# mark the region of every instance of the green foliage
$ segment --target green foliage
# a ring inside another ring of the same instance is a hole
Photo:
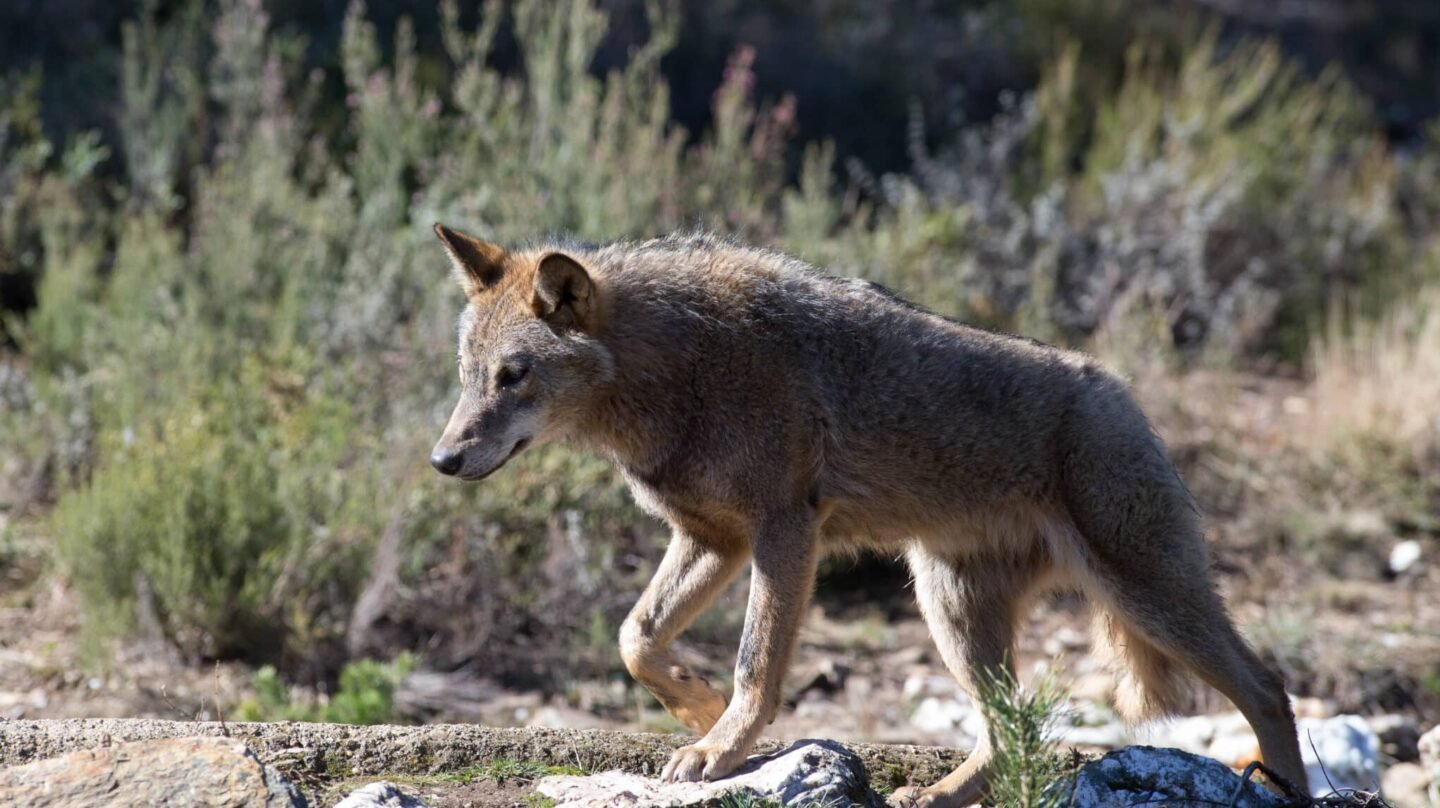
[[[583,769],[567,766],[553,766],[531,761],[500,758],[463,771],[452,776],[462,782],[468,782],[477,779],[486,779],[498,782],[517,781],[524,783],[532,782],[547,776],[558,775],[582,775],[586,773]]]
[[[375,476],[359,462],[372,454],[344,403],[320,398],[287,401],[256,365],[247,365],[240,379],[204,390],[163,419],[102,437],[102,464],[90,481],[59,501],[52,519],[59,558],[96,619],[132,626],[139,610],[156,618],[164,634],[185,651],[204,657],[278,657],[288,641],[317,640],[303,635],[317,627],[297,623],[289,610],[296,604],[317,604],[334,590],[353,591],[367,548],[356,534],[368,527],[366,514],[347,507],[370,495]]]
[[[409,653],[403,653],[394,660],[384,663],[368,660],[360,660],[346,664],[340,675],[338,689],[327,698],[317,700],[300,697],[283,682],[273,666],[262,666],[255,674],[251,684],[256,696],[240,705],[234,717],[243,721],[271,721],[280,720],[367,725],[396,723],[398,719],[394,709],[393,697],[395,689],[414,668],[414,659]]]
[[[1058,759],[1055,730],[1064,702],[1064,691],[1050,678],[1027,692],[1006,672],[983,684],[981,688],[980,706],[992,737],[994,755],[990,779],[990,798],[995,804],[1020,808],[1056,808],[1066,803],[1068,783]]]

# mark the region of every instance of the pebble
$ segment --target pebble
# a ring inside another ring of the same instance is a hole
[[[1421,547],[1418,541],[1412,539],[1399,542],[1393,548],[1389,556],[1388,566],[1391,574],[1398,575],[1410,569],[1421,557]]]
[[[910,722],[913,727],[927,733],[944,737],[957,746],[973,745],[981,730],[983,719],[978,711],[967,701],[963,702],[954,698],[932,697],[924,698],[912,714]]]

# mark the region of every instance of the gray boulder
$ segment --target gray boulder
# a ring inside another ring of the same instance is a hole
[[[1150,808],[1188,808],[1200,804],[1212,804],[1245,808],[1283,808],[1288,802],[1254,781],[1244,781],[1227,767],[1215,760],[1174,749],[1162,749],[1144,746],[1132,746],[1112,752],[1083,767],[1076,777],[1072,799],[1065,804],[1074,808],[1091,808],[1143,804]]]
[[[241,741],[210,737],[148,740],[112,745],[0,769],[0,805],[22,805],[37,808],[100,808],[123,805],[224,806],[228,808],[304,808],[306,801],[295,787],[266,765]]]
[[[881,802],[869,789],[864,764],[856,755],[834,741],[800,741],[783,750],[766,756],[755,757],[733,775],[710,783],[662,783],[658,780],[620,771],[609,771],[587,776],[549,776],[538,781],[535,791],[555,802],[556,808],[609,808],[626,805],[635,808],[683,808],[713,804],[727,795],[747,796],[792,805],[840,808],[880,806]]]

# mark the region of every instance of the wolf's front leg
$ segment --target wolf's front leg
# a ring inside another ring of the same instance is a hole
[[[662,779],[669,782],[718,779],[738,767],[780,706],[780,686],[799,625],[810,596],[814,578],[817,553],[814,518],[809,511],[782,514],[762,521],[752,540],[753,570],[746,618],[735,671],[735,694],[721,718],[698,743],[677,750],[662,772]]]
[[[678,529],[656,574],[620,629],[620,651],[628,671],[656,697],[669,713],[699,735],[708,732],[725,709],[725,698],[702,678],[676,661],[669,650],[670,643],[722,590],[741,568],[746,557],[742,541],[704,542]]]

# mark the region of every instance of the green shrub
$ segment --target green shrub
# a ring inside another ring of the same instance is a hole
[[[90,481],[61,499],[51,521],[63,570],[83,596],[91,618],[115,628],[130,629],[140,617],[157,620],[159,629],[179,647],[195,657],[275,659],[295,646],[326,639],[314,621],[343,619],[343,605],[363,574],[370,532],[369,513],[354,506],[373,495],[374,471],[367,469],[373,450],[343,404],[321,398],[285,400],[273,377],[253,365],[239,380],[200,391],[161,420],[103,438],[101,463]],[[299,625],[293,610],[301,605],[311,613]]]
[[[368,725],[397,723],[400,719],[394,708],[394,691],[414,668],[414,659],[409,653],[403,653],[393,660],[383,663],[371,660],[360,660],[346,664],[340,674],[338,687],[334,693],[319,699],[307,699],[285,684],[273,666],[263,666],[254,674],[251,684],[256,696],[241,703],[234,716],[241,721],[298,721]]]
[[[1009,674],[1004,673],[983,684],[980,695],[980,706],[992,737],[994,757],[991,770],[989,799],[995,804],[1020,808],[1057,808],[1065,803],[1068,796],[1068,780],[1059,761],[1055,731],[1064,701],[1064,692],[1053,680],[1047,679],[1028,692],[1021,688]]]

